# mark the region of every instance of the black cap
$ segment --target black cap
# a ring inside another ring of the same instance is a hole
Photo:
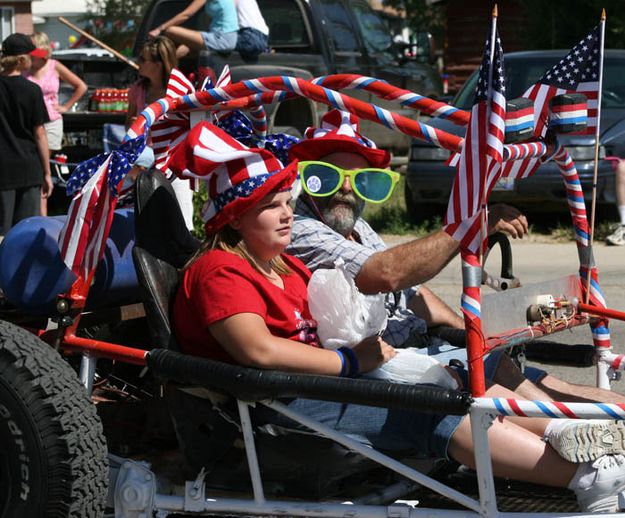
[[[2,44],[2,55],[7,56],[15,56],[29,54],[36,48],[30,37],[25,34],[19,33],[14,33],[7,37]]]

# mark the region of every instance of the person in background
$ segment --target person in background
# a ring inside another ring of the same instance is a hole
[[[172,70],[177,67],[178,63],[175,46],[172,40],[164,36],[158,36],[145,42],[140,51],[139,58],[138,80],[130,86],[128,95],[129,103],[126,118],[126,129],[130,126],[137,116],[146,106],[159,99],[165,97],[167,86]],[[175,178],[172,183],[178,201],[188,229],[193,230],[193,192],[189,187],[188,182]]]
[[[236,49],[245,61],[250,62],[256,62],[259,55],[268,49],[268,43],[269,29],[262,15],[256,0],[235,0],[239,27]]]
[[[34,32],[31,37],[36,48],[31,55],[32,65],[26,74],[26,78],[39,85],[42,91],[49,118],[49,121],[44,126],[48,140],[48,146],[50,154],[61,151],[63,135],[63,121],[62,114],[71,109],[75,104],[87,91],[86,83],[59,61],[51,59],[51,48],[48,36],[42,32]],[[63,104],[59,104],[58,94],[61,82],[65,82],[73,88],[73,92],[69,99]],[[47,198],[41,197],[41,215],[47,216]]]
[[[617,157],[606,157],[607,160],[610,160],[614,169],[615,177],[615,189],[616,203],[620,220],[620,224],[606,239],[607,245],[621,246],[625,246],[625,160]]]
[[[193,128],[186,141],[173,152],[169,167],[177,174],[207,180],[210,196],[203,208],[206,236],[202,246],[184,269],[182,280],[173,304],[173,328],[182,351],[188,354],[251,367],[338,377],[355,377],[379,367],[395,355],[395,349],[378,336],[368,337],[352,348],[324,349],[319,340],[308,305],[307,286],[311,274],[301,261],[284,253],[291,239],[293,216],[291,189],[297,173],[297,164],[293,162],[285,167],[267,149],[247,148],[213,125],[203,122]],[[575,492],[581,509],[590,512],[615,511],[618,507],[618,493],[625,489],[625,455],[603,455],[591,462],[573,463],[562,458],[554,445],[543,440],[551,428],[576,428],[578,424],[556,419],[506,417],[495,420],[488,433],[494,475],[558,487],[566,487]],[[291,398],[282,402],[290,408],[376,449],[406,453],[413,458],[449,458],[475,469],[474,451],[469,416],[455,416],[297,398]],[[252,416],[280,426],[293,426],[292,421],[259,407]],[[499,386],[491,386],[485,397],[514,397],[513,393]]]
[[[227,53],[235,49],[237,42],[237,33],[239,28],[234,0],[192,0],[185,9],[149,32],[149,36],[156,37],[163,33],[173,40],[178,46],[176,52],[178,59],[192,52],[196,53],[205,49],[211,52]],[[198,31],[182,27],[184,23],[197,13],[202,7],[210,18],[210,24],[207,31]]]
[[[49,120],[41,88],[34,83],[25,79],[22,75],[31,67],[31,53],[37,49],[28,35],[14,32],[3,41],[0,62],[1,71],[0,76],[0,236],[4,236],[13,225],[23,219],[40,214],[41,198],[46,198],[51,194],[53,187],[51,176],[47,138],[44,126]]]

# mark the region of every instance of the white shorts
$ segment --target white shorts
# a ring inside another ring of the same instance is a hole
[[[55,151],[59,151],[62,149],[63,131],[63,121],[62,117],[58,119],[44,124],[44,126],[47,136],[48,140],[48,144],[49,150]]]

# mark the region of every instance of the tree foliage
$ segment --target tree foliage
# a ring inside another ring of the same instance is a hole
[[[599,22],[602,8],[606,9],[607,22],[605,36],[605,48],[623,48],[625,44],[625,10],[623,10],[623,0],[551,0],[547,2],[540,0],[519,0],[526,8],[528,14],[526,31],[524,39],[528,49],[569,48],[576,44],[583,35],[590,31],[595,24]]]
[[[405,14],[407,25],[416,32],[430,32],[436,40],[438,44],[442,44],[444,36],[445,20],[445,7],[439,3],[430,5],[426,0],[383,0],[383,5],[394,8],[402,14]]]
[[[141,20],[152,0],[87,0],[88,14],[84,17],[88,24],[87,30],[94,36],[122,53],[130,54],[135,35]]]

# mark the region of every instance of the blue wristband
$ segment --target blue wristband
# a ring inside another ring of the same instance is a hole
[[[345,356],[343,352],[339,349],[340,350],[335,350],[341,361],[341,370],[339,374],[340,377],[345,377],[347,372],[347,364]]]
[[[356,355],[353,350],[347,347],[342,347],[337,350],[346,356],[349,361],[349,370],[347,376],[352,378],[357,376],[360,371],[360,367],[358,359]]]

